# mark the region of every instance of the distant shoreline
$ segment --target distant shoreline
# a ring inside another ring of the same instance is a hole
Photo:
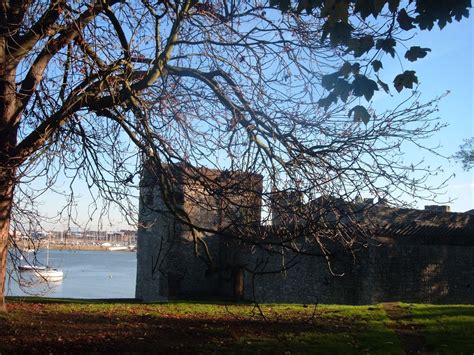
[[[51,250],[67,250],[88,251],[109,251],[113,252],[114,251],[107,249],[110,247],[98,245],[78,245],[62,244],[58,244],[50,243],[49,248]],[[46,246],[41,245],[39,249],[46,249]],[[126,251],[130,252],[132,251],[126,250],[120,250],[122,251]]]
[[[77,245],[57,244],[50,244],[49,247],[50,250],[74,250],[95,251],[108,251],[107,247],[102,246],[98,245]]]

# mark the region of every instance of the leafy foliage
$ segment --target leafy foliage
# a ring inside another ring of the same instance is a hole
[[[399,40],[398,33],[415,30],[431,30],[436,23],[441,29],[454,20],[459,21],[464,17],[468,18],[471,5],[471,0],[452,0],[440,1],[420,0],[403,3],[397,0],[270,0],[270,6],[278,8],[284,12],[290,12],[300,16],[304,16],[303,11],[307,14],[315,14],[324,20],[321,41],[329,39],[329,43],[334,47],[344,47],[346,55],[350,53],[357,59],[367,54],[373,57],[368,63],[358,63],[359,69],[370,64],[376,74],[383,68],[382,61],[382,54],[388,54],[393,58],[397,55],[396,47]],[[364,96],[368,101],[372,98],[374,91],[378,90],[378,86],[382,87],[385,92],[389,92],[388,86],[377,77],[377,82],[357,72],[353,77],[351,82],[347,80],[339,80],[336,75],[323,77],[323,87],[331,92],[318,103],[326,109],[340,99],[345,103],[348,99],[348,91],[357,97]],[[395,77],[393,81],[395,88],[399,92],[405,88],[411,89],[418,81],[415,71],[407,70]],[[426,56],[431,49],[413,45],[404,55],[409,62],[413,62]],[[373,33],[369,24],[365,29],[358,20],[351,21],[351,15],[367,23],[374,23],[381,28],[385,25],[386,30]],[[358,114],[353,119],[360,118]]]
[[[471,8],[471,0],[445,0],[441,1],[419,0],[416,3],[416,22],[421,30],[429,29],[430,31],[434,26],[436,22],[441,30],[447,23],[451,23],[453,19],[459,21],[464,17],[468,18],[469,14],[468,8]]]
[[[373,36],[372,35],[368,35],[360,38],[355,38],[348,42],[348,52],[353,51],[353,55],[357,58],[360,57],[371,50],[373,48],[374,44]]]
[[[463,141],[465,142],[460,146],[459,150],[454,156],[455,159],[462,163],[464,169],[467,171],[471,170],[474,166],[474,137],[472,137]]]

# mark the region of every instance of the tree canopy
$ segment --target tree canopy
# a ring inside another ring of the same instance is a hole
[[[370,100],[378,89],[389,92],[391,85],[399,93],[404,89],[411,89],[418,84],[418,78],[414,70],[405,70],[394,77],[392,85],[381,80],[379,75],[383,67],[382,54],[387,54],[393,57],[403,55],[407,61],[414,62],[425,57],[432,49],[415,45],[398,51],[397,46],[403,43],[403,35],[418,30],[431,30],[437,24],[441,30],[454,20],[458,21],[469,16],[470,0],[456,0],[436,2],[425,0],[402,2],[398,0],[342,0],[301,0],[297,1],[283,0],[271,0],[270,4],[285,13],[301,14],[305,11],[308,15],[315,14],[324,19],[320,40],[323,41],[328,38],[332,47],[340,49],[353,57],[353,61],[344,63],[337,72],[325,75],[322,79],[322,85],[330,93],[319,101],[320,106],[326,107],[340,100],[346,102],[350,94]],[[354,114],[354,119],[367,122],[370,116],[364,106],[358,105],[349,112]]]
[[[466,139],[463,144],[459,147],[459,151],[454,154],[454,158],[460,162],[462,163],[463,168],[467,171],[471,170],[474,166],[474,137],[468,139]]]
[[[23,218],[30,218],[36,196],[55,185],[58,178],[83,179],[95,192],[93,198],[118,203],[127,217],[135,214],[130,188],[136,186],[143,159],[152,159],[157,166],[205,167],[250,172],[264,176],[263,202],[265,211],[272,189],[301,192],[307,201],[321,195],[349,199],[365,193],[395,203],[402,203],[405,196],[430,198],[434,191],[426,182],[432,171],[422,164],[404,163],[401,145],[412,143],[422,147],[422,140],[442,128],[430,115],[436,111],[435,101],[420,103],[416,90],[383,112],[374,112],[370,102],[376,91],[391,91],[390,85],[382,80],[384,56],[405,58],[409,62],[425,57],[430,49],[419,46],[403,49],[404,35],[415,29],[428,30],[468,16],[469,1],[345,1],[206,1],[100,0],[81,2],[62,0],[1,0],[0,9],[0,294],[3,295],[9,230],[24,226]],[[392,80],[396,92],[415,88],[418,81],[415,71],[406,69]],[[327,236],[348,247],[358,242],[345,235]],[[44,189],[35,192],[29,181],[44,181]],[[157,180],[167,180],[166,169],[157,172]],[[71,203],[62,211],[73,219]],[[67,193],[70,203],[75,197],[73,188]]]

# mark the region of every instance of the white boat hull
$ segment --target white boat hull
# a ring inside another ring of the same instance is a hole
[[[47,281],[52,282],[60,281],[63,279],[64,275],[62,270],[48,268],[50,269],[40,270],[35,270],[35,272],[36,276],[40,277]]]
[[[20,265],[18,268],[19,271],[33,271],[40,270],[38,271],[45,270],[46,270],[46,266],[34,265],[30,265],[24,264],[26,265]]]
[[[127,251],[129,250],[127,246],[114,246],[106,248],[110,251]]]

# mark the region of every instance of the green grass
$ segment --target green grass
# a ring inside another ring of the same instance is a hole
[[[433,351],[439,353],[460,353],[470,354],[474,353],[474,305],[434,305],[412,304],[400,304],[400,306],[406,313],[406,317],[400,322],[408,326],[415,326],[419,334],[423,335],[428,348]]]
[[[232,353],[321,353],[354,354],[403,354],[404,345],[397,334],[397,326],[413,327],[415,333],[422,335],[427,349],[439,353],[471,353],[474,349],[474,306],[449,306],[396,304],[403,317],[396,321],[390,319],[382,305],[366,306],[324,305],[312,306],[277,304],[262,304],[259,309],[250,304],[237,304],[190,302],[143,304],[131,301],[45,299],[41,298],[9,298],[11,312],[4,316],[0,321],[7,324],[6,331],[0,330],[0,353],[27,350],[26,346],[44,346],[46,351],[58,349],[54,340],[65,331],[72,332],[62,337],[70,343],[62,344],[58,351],[112,351],[119,342],[125,351],[147,352],[160,347],[164,351],[223,352]],[[30,338],[28,327],[34,329],[38,326],[47,329],[52,335],[49,341],[39,337],[36,344]],[[12,333],[17,342],[9,347],[1,346],[8,343]],[[138,346],[137,339],[144,339]],[[110,342],[100,341],[108,338]],[[25,339],[21,341],[23,331]]]

